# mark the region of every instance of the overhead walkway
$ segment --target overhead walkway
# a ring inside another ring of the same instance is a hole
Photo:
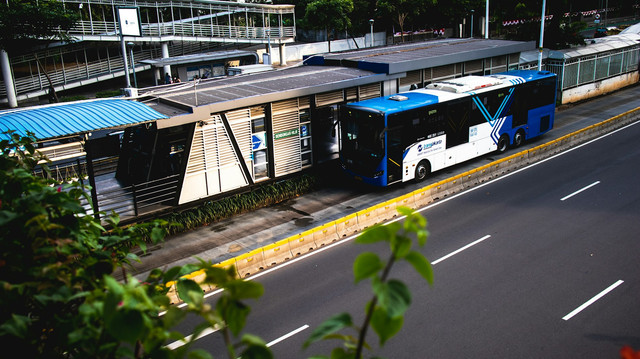
[[[127,69],[129,73],[147,71],[152,67],[139,61],[171,57],[246,45],[260,44],[282,46],[295,40],[295,24],[294,5],[279,5],[200,0],[159,2],[155,1],[71,0],[62,0],[66,7],[78,9],[81,19],[69,33],[75,40],[70,44],[54,44],[45,49],[26,50],[23,54],[11,53],[7,62],[1,65],[10,67],[10,72],[13,76],[13,85],[0,80],[0,103],[8,104],[12,90],[18,102],[50,94],[51,88],[58,92],[124,76],[125,72],[124,63],[118,30],[117,7],[138,7],[140,12],[142,36],[124,38],[129,47],[126,51],[133,51],[134,69]]]

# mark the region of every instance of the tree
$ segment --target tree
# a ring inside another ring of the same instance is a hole
[[[71,39],[67,33],[79,19],[79,15],[64,6],[62,2],[55,0],[7,0],[0,3],[0,48],[10,52],[17,51],[22,48],[31,48],[37,45],[52,41],[70,41]]]
[[[351,26],[351,22],[350,15],[354,8],[353,0],[315,0],[307,4],[305,15],[303,21],[307,26],[313,29],[323,29],[326,31],[329,50],[330,53],[330,42],[331,40],[330,33],[336,30],[348,30]]]
[[[64,3],[57,0],[5,0],[0,5],[0,51],[15,54],[31,49],[39,45],[46,45],[52,41],[69,42],[73,39],[67,33],[79,19],[79,15],[65,7]],[[39,66],[49,81],[50,95],[53,101],[57,102],[57,98],[52,81],[40,60],[36,57]]]
[[[371,300],[366,304],[366,316],[361,327],[355,326],[349,313],[341,313],[329,319],[317,327],[305,343],[305,347],[319,340],[340,339],[344,346],[335,348],[331,354],[330,359],[358,359],[362,358],[364,348],[369,347],[365,342],[367,331],[370,325],[379,337],[379,345],[383,345],[401,329],[404,321],[404,313],[409,308],[411,301],[411,294],[407,286],[401,280],[388,278],[394,264],[403,260],[411,264],[414,268],[429,284],[433,284],[433,273],[431,264],[421,253],[412,249],[413,242],[412,236],[416,237],[419,246],[424,246],[428,236],[426,228],[426,220],[420,215],[407,208],[398,208],[400,214],[406,216],[404,223],[396,222],[386,225],[377,225],[367,230],[356,239],[356,243],[369,244],[381,242],[388,242],[391,254],[385,263],[377,254],[370,252],[361,253],[356,259],[353,266],[354,276],[356,283],[367,279],[371,280],[372,287],[374,294]],[[342,334],[338,333],[344,329],[352,329],[356,335]],[[329,358],[321,355],[313,359]]]
[[[11,133],[10,139],[1,141],[0,175],[0,304],[4,309],[0,315],[0,344],[27,358],[117,358],[130,357],[179,358],[183,357],[208,358],[208,353],[189,349],[190,340],[185,340],[186,345],[176,350],[170,350],[164,346],[167,341],[185,339],[182,335],[171,329],[191,312],[204,320],[198,331],[214,326],[221,327],[232,358],[236,358],[235,352],[240,347],[244,358],[270,358],[270,353],[261,340],[249,335],[242,336],[238,347],[232,340],[232,335],[238,335],[250,310],[242,301],[262,295],[262,286],[236,278],[233,269],[215,268],[210,262],[152,271],[143,284],[128,275],[124,283],[117,282],[111,275],[116,268],[124,268],[126,264],[138,259],[130,250],[136,246],[145,251],[148,240],[154,243],[162,239],[167,223],[159,221],[122,228],[118,227],[118,218],[114,216],[107,221],[111,228],[108,232],[93,216],[87,216],[78,199],[87,192],[79,184],[63,185],[33,176],[33,168],[44,159],[35,149],[33,136],[23,137]],[[202,290],[196,283],[182,276],[201,269],[207,271],[207,281],[227,290],[216,307],[212,308],[204,303]],[[178,292],[188,305],[184,311],[170,304],[165,283],[177,282]]]
[[[384,14],[393,18],[400,27],[402,41],[404,42],[404,35],[405,23],[409,20],[411,20],[426,12],[429,7],[436,4],[436,0],[380,0],[377,4],[380,11]]]

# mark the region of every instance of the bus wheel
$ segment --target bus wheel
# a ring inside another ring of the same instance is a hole
[[[423,181],[428,175],[431,171],[429,162],[427,161],[422,161],[418,163],[418,164],[415,171],[415,180],[418,182]]]
[[[508,149],[509,145],[509,140],[508,135],[505,134],[500,137],[497,146],[498,152],[502,153],[506,151]]]
[[[524,142],[524,135],[522,131],[517,131],[514,136],[513,143],[514,141],[514,147],[518,147],[522,145]]]

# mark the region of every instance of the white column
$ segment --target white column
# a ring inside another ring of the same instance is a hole
[[[7,52],[3,48],[0,52],[0,66],[2,70],[3,77],[7,94],[7,98],[9,107],[13,108],[18,107],[15,89],[14,84],[14,80],[11,71],[9,57]]]
[[[169,55],[168,43],[164,42],[163,44],[162,42],[162,58],[167,58],[171,57]],[[171,66],[169,65],[165,65],[164,68],[164,72],[161,78],[164,80],[164,76],[167,72],[170,76],[171,74]]]
[[[485,19],[485,25],[484,29],[485,31],[485,39],[488,39],[489,37],[489,30],[490,32],[489,25],[489,0],[486,0]]]
[[[285,44],[283,43],[281,44],[279,44],[279,52],[280,62],[280,66],[285,66],[287,65],[286,58],[286,53]]]

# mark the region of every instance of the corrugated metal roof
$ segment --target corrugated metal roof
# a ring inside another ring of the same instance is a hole
[[[0,111],[0,139],[9,138],[4,132],[12,130],[21,135],[26,135],[27,131],[33,132],[38,140],[50,139],[95,131],[101,129],[116,128],[122,126],[168,118],[143,103],[121,99],[103,99],[105,100],[86,101],[35,107],[14,110]]]
[[[526,42],[488,39],[476,39],[467,38],[463,39],[445,39],[378,47],[340,53],[313,55],[305,59],[307,64],[316,65],[325,65],[356,66],[361,69],[381,73],[392,74],[457,63],[517,53],[535,49],[535,42]]]

